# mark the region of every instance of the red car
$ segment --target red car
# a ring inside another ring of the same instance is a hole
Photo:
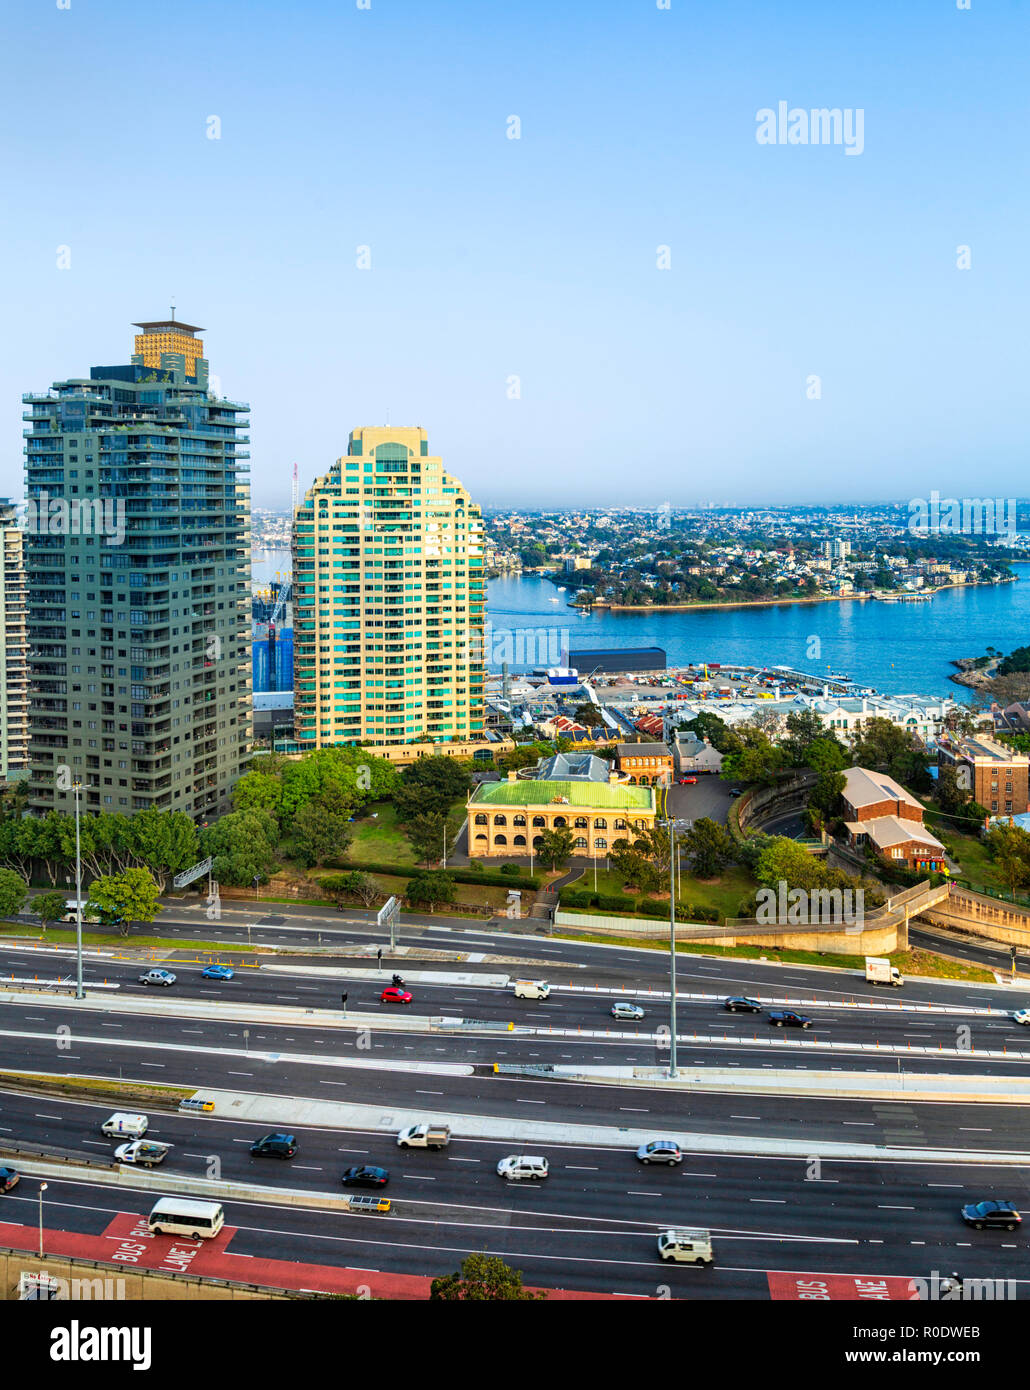
[[[695,776],[681,777],[679,780],[680,785],[691,785],[697,783],[697,779]]]
[[[380,1002],[395,1002],[407,1004],[412,1003],[412,994],[408,991],[395,986],[385,987],[380,996]]]

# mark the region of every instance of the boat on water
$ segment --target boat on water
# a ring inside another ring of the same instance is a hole
[[[579,684],[579,672],[574,668],[556,667],[545,670],[548,684],[554,686],[573,686]]]
[[[556,596],[549,596],[549,602],[556,604],[560,603],[560,599]]]
[[[557,593],[566,593],[566,587],[564,586],[557,586]]]

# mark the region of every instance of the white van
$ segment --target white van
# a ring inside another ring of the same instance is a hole
[[[551,987],[548,983],[543,981],[517,980],[513,982],[514,995],[518,998],[533,999],[548,999]]]
[[[134,1139],[142,1138],[148,1131],[148,1119],[146,1115],[116,1112],[107,1119],[101,1126],[101,1132],[107,1136]]]
[[[707,1230],[678,1228],[665,1230],[657,1238],[658,1251],[664,1261],[672,1260],[678,1262],[711,1264],[714,1257],[710,1234]]]
[[[195,1238],[209,1238],[215,1236],[224,1224],[224,1211],[221,1203],[174,1197],[160,1198],[151,1210],[147,1224],[151,1233],[177,1234]]]
[[[497,1165],[497,1173],[509,1181],[530,1180],[541,1180],[547,1178],[549,1171],[548,1161],[544,1156],[510,1155],[499,1161]]]

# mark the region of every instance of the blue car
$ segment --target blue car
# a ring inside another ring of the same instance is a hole
[[[202,978],[222,980],[232,980],[234,977],[234,972],[232,968],[222,965],[208,965],[202,972]]]

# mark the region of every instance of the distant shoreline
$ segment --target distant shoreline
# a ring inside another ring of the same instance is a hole
[[[860,601],[884,602],[871,594],[863,592],[850,594],[786,597],[761,600],[730,600],[723,602],[695,602],[679,604],[621,604],[598,602],[588,606],[570,602],[566,606],[582,612],[589,612],[594,609],[640,613],[670,611],[698,611],[831,602]],[[1005,583],[1017,582],[1018,576],[983,583],[947,584],[924,591],[932,596],[947,589],[956,589],[980,587],[996,587]]]

